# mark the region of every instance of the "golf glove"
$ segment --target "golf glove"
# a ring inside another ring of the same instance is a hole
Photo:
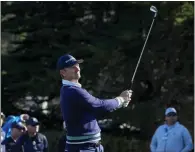
[[[127,107],[130,101],[131,101],[132,91],[133,90],[127,90],[123,91],[120,95],[121,96],[116,97],[116,101],[117,100],[119,104],[119,108],[123,107]]]

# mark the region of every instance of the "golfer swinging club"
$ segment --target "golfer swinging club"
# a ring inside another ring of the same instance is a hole
[[[79,64],[83,62],[83,60],[77,60],[72,56],[68,54],[65,54],[58,59],[57,66],[58,69],[62,78],[62,86],[60,92],[60,103],[62,115],[64,120],[66,124],[67,133],[66,138],[66,151],[71,152],[104,152],[103,147],[100,143],[101,137],[101,131],[96,119],[96,117],[104,112],[111,112],[119,108],[127,107],[131,99],[132,91],[130,90],[123,91],[119,96],[113,99],[99,99],[93,96],[84,89],[79,82],[80,76],[81,78]]]

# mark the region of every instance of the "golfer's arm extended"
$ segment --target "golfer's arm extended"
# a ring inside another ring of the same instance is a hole
[[[79,101],[82,105],[86,106],[91,109],[99,111],[99,110],[102,111],[110,111],[110,112],[118,108],[119,108],[119,103],[117,99],[100,99],[95,97],[90,94],[85,90],[77,90],[76,93],[77,98],[78,96]]]

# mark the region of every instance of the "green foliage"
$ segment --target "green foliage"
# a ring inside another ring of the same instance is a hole
[[[176,15],[175,21],[175,25],[178,25],[183,23],[187,20],[189,19],[193,19],[194,17],[194,10],[193,3],[189,2],[187,2],[185,3],[177,9],[181,10],[177,12]]]

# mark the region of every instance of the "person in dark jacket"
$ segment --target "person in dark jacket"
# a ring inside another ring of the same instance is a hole
[[[127,107],[131,99],[132,91],[128,90],[123,91],[118,97],[111,99],[100,99],[93,96],[84,89],[79,82],[80,76],[81,78],[79,64],[83,62],[83,60],[76,60],[72,55],[66,54],[59,58],[57,63],[57,67],[60,73],[62,80],[62,86],[60,92],[60,105],[63,118],[66,124],[67,133],[66,136],[66,150],[69,152],[74,152],[79,151],[86,152],[90,151],[103,152],[103,147],[100,142],[101,140],[101,130],[96,119],[100,115],[105,112],[111,112],[115,110],[123,107]]]
[[[46,136],[40,133],[39,132],[39,122],[36,118],[32,117],[30,117],[26,122],[27,129],[27,133],[26,133],[19,138],[17,142],[17,145],[22,145],[24,150],[24,152],[48,152],[48,142]]]
[[[4,139],[4,141],[0,144],[5,145],[6,152],[23,152],[22,146],[17,146],[16,143],[17,139],[24,133],[26,129],[24,125],[25,124],[23,124],[20,122],[13,122],[11,126],[11,136],[8,136],[10,137]]]

